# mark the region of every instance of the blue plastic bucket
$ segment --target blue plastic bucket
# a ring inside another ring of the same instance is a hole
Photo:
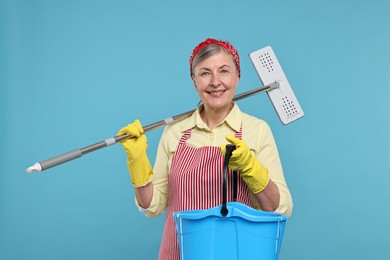
[[[205,210],[201,210],[174,212],[173,215],[175,220],[180,252],[180,260],[186,260],[225,259],[255,259],[274,260],[278,259],[286,221],[287,217],[276,213],[259,211],[237,202],[228,202],[226,206],[228,210],[227,216],[222,216],[221,211],[221,206]]]
[[[228,164],[230,158],[235,147],[231,145],[227,145],[223,168],[222,197],[222,205],[209,209],[188,211],[174,212],[173,215],[175,221],[181,260],[240,260],[249,260],[253,259],[272,260],[278,259],[286,221],[287,217],[277,213],[259,211],[238,202],[227,202]],[[233,201],[236,201],[237,189],[237,173],[233,171],[232,176],[233,191],[232,195]]]

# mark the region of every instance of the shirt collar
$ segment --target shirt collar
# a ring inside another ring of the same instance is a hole
[[[221,124],[227,123],[229,126],[236,132],[240,130],[242,119],[241,111],[236,103],[232,103],[235,104],[230,112]],[[203,109],[203,105],[202,103],[196,110],[189,118],[189,119],[184,122],[183,123],[183,132],[190,128],[194,128],[195,126],[201,129],[206,129],[207,125],[205,124],[201,118],[200,113]]]

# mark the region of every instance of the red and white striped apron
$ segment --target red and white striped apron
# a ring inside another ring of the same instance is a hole
[[[183,135],[180,140],[176,151],[173,157],[170,171],[168,179],[168,185],[169,195],[167,211],[165,220],[164,229],[159,255],[159,260],[179,260],[180,258],[174,219],[172,213],[177,211],[206,209],[218,206],[222,204],[222,178],[224,157],[220,150],[220,147],[208,146],[197,148],[191,147],[186,145],[186,140],[190,137],[192,129],[188,129]],[[250,199],[249,190],[242,179],[238,177],[237,190],[237,201],[250,206],[253,206]],[[232,201],[231,194],[231,185],[228,185],[228,201]],[[242,129],[234,135],[241,140],[242,134]],[[231,183],[232,175],[230,171],[228,183]]]

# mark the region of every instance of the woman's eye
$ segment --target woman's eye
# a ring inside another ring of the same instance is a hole
[[[203,72],[202,71],[200,75],[203,76],[208,76],[210,73],[206,71]]]

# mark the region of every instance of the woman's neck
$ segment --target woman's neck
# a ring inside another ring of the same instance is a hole
[[[234,103],[230,103],[232,104],[227,107],[222,109],[217,110],[206,107],[203,107],[203,110],[200,111],[200,115],[202,119],[210,129],[213,129],[225,119],[232,109],[234,105]]]

